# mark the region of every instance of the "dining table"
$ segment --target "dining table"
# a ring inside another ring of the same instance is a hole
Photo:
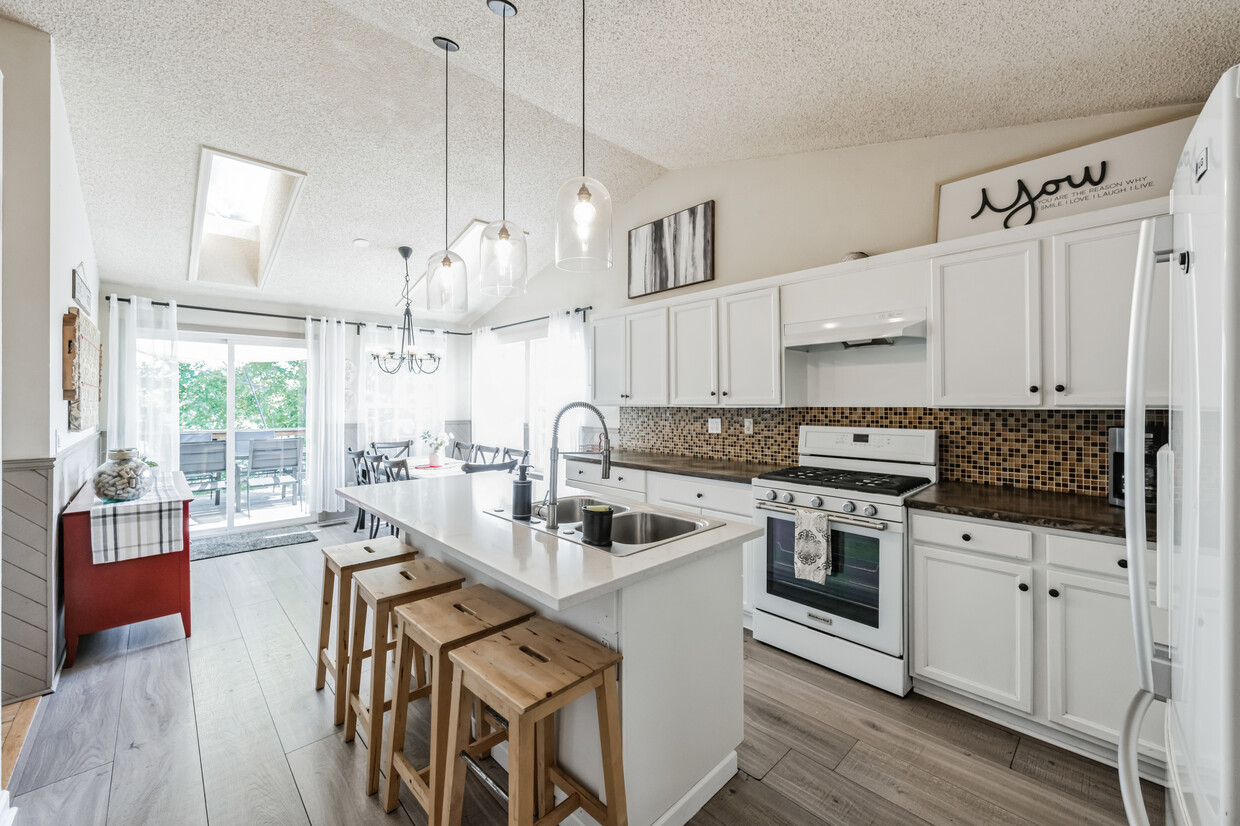
[[[408,461],[409,474],[411,479],[428,479],[464,475],[463,461],[443,458],[438,465],[431,466],[429,456],[423,455],[421,456],[411,456]]]

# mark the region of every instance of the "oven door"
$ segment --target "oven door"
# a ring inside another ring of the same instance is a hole
[[[794,543],[795,508],[762,501],[755,504],[757,523],[765,525],[765,548],[760,560],[755,558],[755,608],[897,657],[903,654],[905,560],[903,525],[861,517],[831,515],[831,536],[833,571],[822,585],[794,576]]]

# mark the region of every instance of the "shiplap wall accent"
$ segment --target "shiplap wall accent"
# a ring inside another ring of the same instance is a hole
[[[75,443],[56,457],[4,461],[2,474],[3,496],[2,538],[0,542],[3,593],[0,599],[0,695],[6,703],[49,692],[54,687],[55,675],[65,651],[62,628],[63,607],[60,603],[58,576],[59,514],[99,461],[99,437],[93,434]]]

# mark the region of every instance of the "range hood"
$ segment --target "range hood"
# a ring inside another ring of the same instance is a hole
[[[815,320],[783,325],[783,344],[784,348],[807,351],[824,348],[829,345],[841,345],[846,349],[863,346],[892,345],[898,338],[926,338],[926,311],[924,307],[905,310]]]

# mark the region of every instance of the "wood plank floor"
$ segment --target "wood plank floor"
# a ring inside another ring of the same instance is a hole
[[[194,637],[187,641],[175,616],[83,637],[76,667],[64,671],[57,692],[41,702],[10,786],[22,824],[350,824],[426,824],[426,817],[406,791],[390,816],[362,788],[367,745],[363,736],[349,745],[332,723],[331,681],[322,693],[313,689],[322,545],[356,540],[347,525],[318,529],[318,542],[193,562]],[[692,822],[698,826],[916,824],[1124,824],[1115,771],[918,696],[900,699],[756,642],[745,636],[745,739],[738,751],[741,770]],[[466,826],[505,824],[503,809],[470,777]],[[407,742],[416,755],[426,754],[428,722],[423,702],[410,709]],[[1161,790],[1150,787],[1146,796],[1154,824],[1163,822]]]

